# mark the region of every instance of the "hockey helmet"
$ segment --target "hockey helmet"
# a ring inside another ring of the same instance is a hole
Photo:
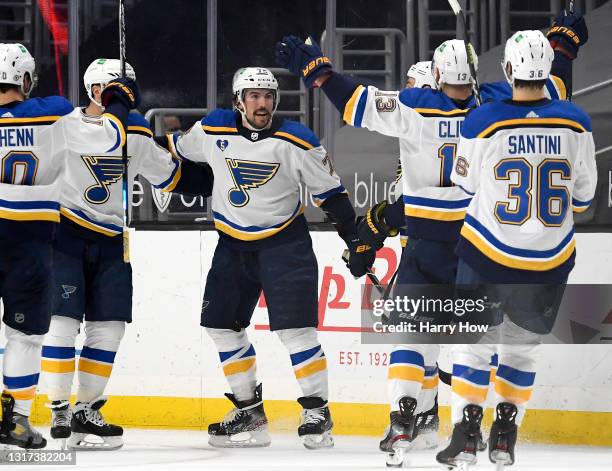
[[[21,44],[0,44],[0,83],[7,84],[19,85],[21,91],[27,98],[37,83],[37,77],[35,71],[35,60],[29,52],[27,48]],[[30,78],[31,84],[27,90],[24,88],[24,79],[27,73]]]
[[[89,99],[99,106],[103,106],[99,102],[95,101],[92,92],[92,86],[98,84],[103,88],[113,79],[121,77],[121,71],[120,60],[114,59],[99,58],[95,60],[89,65],[84,74],[83,80]],[[131,65],[126,62],[125,66],[126,70],[126,76],[132,80],[136,80],[135,72]]]
[[[506,42],[503,59],[501,64],[508,83],[512,84],[515,78],[528,81],[544,80],[549,77],[554,57],[554,52],[548,40],[540,30],[528,30],[515,32]],[[507,67],[510,63],[512,72],[511,76],[508,76]]]
[[[471,84],[473,80],[471,76],[464,40],[452,39],[444,42],[439,46],[435,50],[432,62],[432,74],[435,78],[435,69],[439,70],[438,88],[443,84],[456,85],[466,85]],[[478,58],[471,45],[468,45],[471,49],[475,64],[474,64],[476,71],[478,67]]]

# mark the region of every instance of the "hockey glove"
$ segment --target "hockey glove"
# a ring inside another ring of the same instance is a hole
[[[560,15],[555,18],[551,27],[547,33],[547,36],[554,50],[558,45],[567,56],[571,59],[576,59],[579,48],[588,42],[588,31],[586,23],[581,13],[575,12],[566,15],[564,11]]]
[[[386,238],[390,236],[392,237],[397,235],[400,230],[386,224],[384,216],[384,212],[388,205],[387,201],[385,200],[369,208],[366,213],[366,216],[358,221],[358,235],[361,240],[373,247],[375,251],[379,250],[383,245]]]
[[[375,260],[375,250],[373,250],[371,246],[363,242],[359,237],[355,236],[354,238],[351,238],[346,241],[349,251],[348,260],[345,260],[347,266],[354,277],[358,278],[371,271],[371,268]]]
[[[114,101],[116,100],[128,109],[135,109],[140,103],[140,94],[138,85],[134,80],[127,78],[118,78],[108,83],[102,92],[101,97],[102,106],[106,107]]]
[[[310,89],[317,78],[332,71],[332,65],[330,59],[324,55],[320,48],[316,43],[308,44],[296,36],[284,36],[281,41],[276,43],[275,50],[275,59],[278,66],[288,69],[293,74],[301,77],[306,87]]]

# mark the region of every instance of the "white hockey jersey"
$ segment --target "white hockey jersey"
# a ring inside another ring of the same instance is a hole
[[[299,184],[304,183],[313,196],[316,202],[321,203],[332,195],[347,192],[332,166],[330,158],[312,131],[295,121],[274,119],[271,129],[259,132],[248,130],[243,126],[240,114],[230,110],[217,109],[197,123],[183,136],[175,135],[170,147],[179,157],[209,164],[214,174],[212,205],[215,227],[224,236],[247,242],[268,238],[282,231],[298,219],[303,220],[304,208],[300,199]]]
[[[120,146],[109,153],[71,149],[66,151],[66,170],[61,195],[61,216],[85,230],[84,235],[114,237],[123,232],[122,163],[122,154]],[[132,188],[133,179],[139,174],[143,176],[154,186],[166,191],[172,191],[180,178],[181,166],[178,159],[173,159],[169,152],[156,144],[148,124],[142,116],[133,113],[128,116],[128,188]],[[81,108],[76,108],[71,114],[77,128],[83,128],[101,121],[102,117],[86,115]]]
[[[502,102],[488,103],[469,113],[464,123],[452,179],[460,190],[472,197],[462,229],[457,251],[460,257],[486,278],[499,283],[533,283],[542,282],[557,283],[565,278],[574,265],[575,245],[572,212],[586,211],[594,196],[597,180],[594,145],[589,117],[573,103],[556,100],[543,100],[536,102],[517,102],[507,100]]]
[[[44,98],[35,98],[0,106],[0,237],[36,238],[50,241],[60,217],[60,201],[61,181],[64,165],[65,150],[69,148],[78,151],[97,149],[103,151],[119,148],[125,137],[123,127],[117,118],[111,115],[104,115],[95,123],[87,123],[71,113],[74,108],[65,98],[55,96]]]
[[[402,182],[408,236],[435,240],[450,241],[457,240],[466,209],[470,201],[464,192],[453,186],[450,177],[460,135],[461,125],[469,108],[476,106],[474,98],[460,106],[441,91],[424,88],[413,88],[400,91],[381,91],[372,86],[366,87],[358,86],[344,108],[343,119],[350,125],[361,127],[386,135],[399,138],[401,164],[403,169]],[[511,98],[511,87],[505,82],[480,85],[483,102]],[[547,92],[554,98],[565,97],[565,89],[561,80],[555,77],[547,82]]]

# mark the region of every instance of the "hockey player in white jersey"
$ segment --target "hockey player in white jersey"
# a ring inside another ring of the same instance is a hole
[[[498,400],[489,440],[489,457],[498,467],[513,464],[517,433],[533,389],[536,371],[536,348],[541,334],[549,333],[555,318],[551,315],[574,264],[575,244],[572,212],[586,211],[595,194],[597,173],[590,119],[580,108],[566,101],[550,100],[545,97],[544,86],[551,69],[553,50],[541,31],[519,31],[507,40],[502,67],[513,90],[512,99],[485,104],[469,113],[463,125],[452,177],[453,182],[471,198],[457,247],[459,258],[457,285],[484,286],[486,290],[479,294],[503,303],[502,309],[509,318],[502,326],[504,344],[498,346],[499,362],[495,384]],[[449,446],[437,455],[438,462],[451,466],[476,462],[474,437],[479,435],[484,403],[489,386],[489,359],[496,345],[469,344],[456,346],[453,353],[452,406],[453,435]]]
[[[124,139],[124,122],[129,110],[138,102],[138,89],[132,80],[116,80],[108,89],[106,114],[95,123],[88,124],[72,114],[73,106],[62,97],[28,98],[36,82],[35,61],[22,44],[0,44],[0,296],[3,300],[7,340],[3,364],[2,423],[0,427],[0,442],[28,448],[43,448],[47,441],[30,426],[28,418],[39,378],[43,337],[48,330],[51,313],[51,243],[60,218],[60,185],[65,163],[64,152],[67,148],[83,151],[87,149],[100,152],[119,147]]]
[[[212,209],[219,240],[206,281],[201,323],[217,347],[221,363],[232,393],[227,395],[235,407],[224,420],[209,426],[210,444],[219,447],[256,447],[270,444],[262,398],[262,386],[257,384],[255,349],[248,339],[246,330],[262,290],[267,304],[270,326],[288,350],[295,376],[303,394],[298,400],[303,409],[298,433],[307,448],[332,447],[332,422],[328,405],[327,359],[317,337],[318,313],[318,271],[298,186],[302,182],[320,205],[335,221],[340,235],[346,242],[353,257],[353,274],[362,276],[374,261],[374,251],[357,237],[354,210],[328,155],[313,132],[297,122],[274,117],[280,95],[276,78],[266,68],[248,67],[237,70],[233,78],[234,110],[217,109],[197,123],[185,135],[173,137],[172,148],[180,157],[208,163],[214,174]]]
[[[106,422],[100,410],[107,400],[103,394],[112,371],[115,357],[125,330],[125,324],[132,321],[132,275],[130,261],[123,259],[124,229],[121,179],[122,175],[122,150],[118,148],[108,152],[86,152],[82,149],[66,149],[67,164],[61,195],[61,222],[54,246],[54,276],[52,321],[42,349],[43,380],[52,410],[51,437],[68,441],[70,449],[93,449],[112,450],[122,446],[122,428]],[[128,117],[127,135],[129,189],[135,176],[142,175],[155,187],[165,191],[191,190],[209,197],[212,186],[212,174],[190,162],[183,163],[173,158],[167,150],[157,145],[146,120],[133,112]],[[106,86],[121,74],[119,60],[101,58],[93,61],[84,73],[84,84],[90,101],[87,107],[74,109],[73,113],[80,117],[79,129],[98,122],[104,111],[100,98]],[[78,364],[79,385],[76,394],[76,404],[72,411],[69,403],[75,368],[75,341],[84,317],[85,338]],[[197,177],[200,168],[210,179],[187,188]],[[132,81],[136,79],[134,69],[126,63],[126,74]],[[186,178],[181,178],[184,166],[190,166]]]
[[[380,248],[387,236],[396,234],[398,228],[407,223],[408,243],[402,254],[397,280],[398,288],[421,284],[440,284],[439,295],[452,296],[452,286],[455,282],[458,261],[455,250],[460,228],[471,197],[452,184],[450,176],[460,134],[461,124],[469,109],[476,105],[472,90],[473,85],[463,41],[457,40],[444,41],[434,52],[432,67],[438,90],[413,88],[400,91],[382,91],[372,86],[367,87],[332,70],[331,64],[316,44],[308,44],[294,36],[284,37],[276,46],[277,63],[302,78],[307,87],[319,86],[338,109],[346,123],[399,138],[401,155],[404,214],[399,213],[396,205],[389,205],[384,201],[369,209],[359,232],[361,238],[376,249]],[[419,431],[416,427],[417,415],[432,408],[435,395],[418,404],[416,400],[423,387],[437,388],[437,359],[440,347],[431,343],[395,350],[391,356],[388,376],[391,401],[391,424],[387,435],[380,444],[381,451],[393,452],[393,448],[410,448]],[[499,100],[511,97],[511,88],[506,82],[481,85],[481,95],[484,101]],[[546,82],[546,89],[551,98],[566,98],[563,79],[555,76]],[[559,62],[570,62],[565,56],[559,55]],[[433,322],[446,322],[441,314]]]

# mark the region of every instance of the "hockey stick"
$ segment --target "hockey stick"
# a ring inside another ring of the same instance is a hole
[[[125,142],[122,146],[122,192],[123,214],[123,221],[124,225],[123,232],[123,258],[125,263],[129,263],[129,209],[128,176],[127,128],[125,132],[126,137]],[[125,17],[124,0],[119,0],[119,53],[121,74],[122,78],[126,78],[126,50],[125,27]]]
[[[480,88],[476,72],[474,56],[474,48],[470,41],[468,32],[466,19],[458,0],[448,0],[449,3],[454,13],[459,20],[463,29],[464,41],[468,63],[473,82],[473,87],[477,106],[481,106],[482,102],[480,92]]]

